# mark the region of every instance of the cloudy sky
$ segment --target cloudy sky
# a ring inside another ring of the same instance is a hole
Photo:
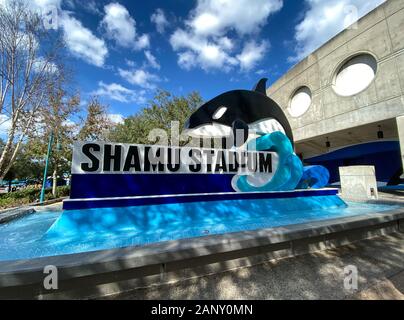
[[[118,122],[124,116],[136,113],[153,95],[158,87],[176,94],[185,94],[193,90],[199,91],[205,99],[209,99],[224,91],[239,88],[251,88],[260,77],[268,77],[271,84],[296,63],[340,31],[358,17],[362,16],[383,2],[383,0],[184,0],[115,1],[104,0],[33,0],[38,8],[57,7],[59,15],[56,32],[60,32],[66,41],[69,59],[77,74],[76,81],[80,88],[83,102],[93,95],[99,95],[102,101],[110,106],[110,111]]]

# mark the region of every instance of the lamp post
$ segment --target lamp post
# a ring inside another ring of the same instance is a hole
[[[56,157],[54,152],[54,165],[52,177],[52,194],[55,198],[57,194],[57,180],[58,176],[57,175],[59,163],[57,155]],[[55,149],[57,153],[58,155],[61,149],[61,145],[60,141],[58,137],[56,137],[56,140]]]
[[[45,194],[46,183],[49,160],[51,153],[53,141],[53,132],[51,132],[48,144],[48,148],[47,153],[45,166],[44,173],[43,183],[40,196],[40,203],[42,204],[44,202]]]

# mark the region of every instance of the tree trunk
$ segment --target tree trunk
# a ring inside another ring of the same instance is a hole
[[[12,146],[15,135],[16,125],[15,126],[16,121],[13,121],[12,126],[9,132],[9,137],[6,145],[0,158],[0,179],[4,179],[4,177],[8,172],[13,165],[17,155],[21,144],[27,133],[34,119],[35,112],[38,108],[43,99],[43,94],[39,101],[40,101],[32,111],[30,117],[25,126],[24,130],[23,130],[19,139],[15,146],[14,151],[9,161],[8,165],[4,169],[4,160],[10,151]]]
[[[6,143],[2,151],[0,158],[0,179],[4,179],[5,175],[6,175],[8,170],[6,171],[4,167],[7,157],[9,154],[12,148],[14,137],[15,132],[15,128],[16,124],[14,123],[12,123],[12,125],[10,129],[8,134],[8,138]]]

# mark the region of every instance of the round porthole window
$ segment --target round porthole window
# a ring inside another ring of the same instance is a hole
[[[292,117],[299,117],[305,113],[309,108],[311,104],[312,100],[311,92],[309,88],[304,86],[305,87],[301,87],[297,90],[296,90],[291,99],[289,108],[289,112]]]
[[[368,54],[361,54],[353,57],[344,63],[338,70],[335,76],[333,86],[334,91],[338,94],[342,96],[351,96],[356,94],[364,90],[368,87],[375,77],[377,69],[377,61],[372,55]]]

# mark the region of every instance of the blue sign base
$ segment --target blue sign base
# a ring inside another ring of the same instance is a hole
[[[256,199],[273,199],[292,198],[305,197],[328,196],[334,196],[338,194],[338,189],[322,189],[318,190],[298,190],[279,192],[244,192],[240,193],[236,192],[222,193],[196,194],[163,195],[155,196],[116,197],[79,199],[68,199],[63,202],[63,210],[72,210],[98,208],[125,207],[166,204],[214,201],[239,200]]]
[[[234,192],[231,183],[233,175],[217,174],[73,174],[71,178],[71,191],[70,198],[75,199],[125,197],[180,194],[215,193]]]

